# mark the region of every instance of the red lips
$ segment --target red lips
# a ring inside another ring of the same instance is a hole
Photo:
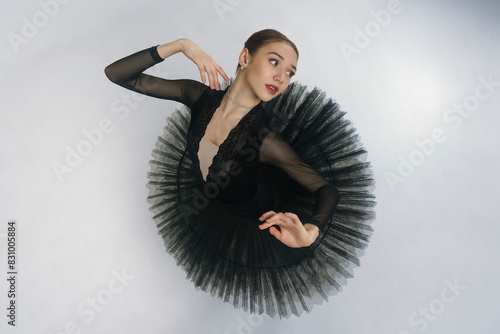
[[[266,85],[266,87],[270,93],[274,95],[275,94],[277,93],[278,89],[278,87],[274,85]]]

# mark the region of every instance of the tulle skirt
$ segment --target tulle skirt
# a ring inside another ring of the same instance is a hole
[[[184,106],[174,112],[167,120],[163,135],[158,138],[150,163],[148,200],[159,235],[163,238],[167,252],[173,256],[195,286],[239,308],[255,313],[282,317],[311,311],[312,307],[340,291],[348,278],[353,276],[353,267],[359,266],[359,258],[368,244],[372,231],[370,224],[374,218],[374,181],[365,150],[360,142],[356,131],[333,100],[326,98],[325,93],[316,88],[311,91],[298,83],[293,83],[280,96],[264,104],[264,110],[273,121],[276,132],[289,143],[296,153],[322,176],[337,187],[340,193],[340,199],[333,218],[325,230],[310,247],[296,249],[285,246],[267,231],[258,230],[259,221],[243,218],[231,212],[215,199],[208,197],[195,173],[195,167],[187,151],[187,137],[190,121],[190,110]],[[281,194],[282,201],[276,211],[296,213],[305,218],[314,209],[314,197],[304,189],[288,190],[286,195]]]

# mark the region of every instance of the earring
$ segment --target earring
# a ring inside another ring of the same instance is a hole
[[[242,69],[246,68],[242,65],[240,65],[240,70],[244,70]]]

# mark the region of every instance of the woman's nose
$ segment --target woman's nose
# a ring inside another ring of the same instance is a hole
[[[278,81],[283,82],[284,80],[284,75],[285,75],[284,71],[279,71],[281,72],[277,72],[275,75],[275,80]]]

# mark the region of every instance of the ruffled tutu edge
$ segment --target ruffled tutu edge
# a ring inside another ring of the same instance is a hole
[[[310,91],[298,83],[293,83],[283,94],[263,105],[280,136],[289,143],[298,155],[321,175],[337,187],[341,197],[331,223],[311,247],[313,255],[304,259],[300,263],[279,268],[254,268],[239,264],[226,257],[217,258],[218,253],[206,252],[207,239],[227,238],[231,237],[210,226],[200,226],[220,215],[233,218],[212,200],[203,209],[203,215],[191,215],[185,204],[193,201],[193,191],[198,185],[193,164],[187,153],[186,139],[190,121],[190,110],[184,106],[175,111],[167,120],[163,135],[158,138],[150,163],[148,200],[158,232],[163,239],[168,253],[172,255],[198,289],[209,292],[234,306],[254,313],[285,317],[311,311],[313,306],[322,302],[338,292],[353,275],[353,268],[357,266],[373,232],[370,224],[375,218],[375,198],[373,192],[375,183],[366,152],[355,129],[332,99],[326,98],[326,94],[317,88]],[[303,192],[287,204],[289,209],[291,205],[305,217],[314,205],[313,197]],[[254,234],[243,229],[234,232],[236,240],[246,233]],[[231,227],[223,223],[221,229]]]

